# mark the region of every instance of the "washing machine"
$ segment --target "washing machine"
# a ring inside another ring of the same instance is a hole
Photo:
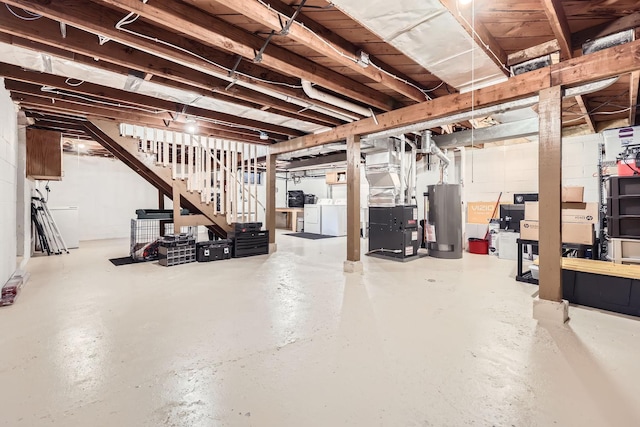
[[[316,204],[304,204],[304,231],[308,233],[322,234],[322,221],[323,207],[332,204],[332,199],[319,199]]]
[[[324,235],[337,236],[345,236],[347,233],[347,211],[346,200],[334,200],[333,203],[329,204],[323,206],[321,220],[322,224],[321,228]]]

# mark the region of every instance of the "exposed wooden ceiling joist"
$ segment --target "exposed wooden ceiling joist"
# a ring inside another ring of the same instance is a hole
[[[266,40],[247,32],[220,19],[204,13],[201,10],[175,0],[145,3],[134,0],[101,0],[102,3],[117,7],[125,11],[134,12],[149,21],[178,33],[184,34],[206,45],[222,49],[291,76],[296,76],[309,81],[375,108],[387,111],[394,107],[395,100],[367,86],[293,53],[273,44],[269,44],[263,49]],[[261,56],[256,54],[262,50]]]
[[[342,46],[337,45],[326,39],[320,39],[320,36],[303,26],[293,23],[288,29],[286,36],[343,65],[382,85],[416,101],[424,101],[427,96],[416,87],[408,84],[382,71],[371,65],[359,63],[353,52],[343,52]],[[284,16],[269,6],[256,0],[239,1],[213,0],[277,32],[281,31],[284,22],[286,26],[288,16]]]
[[[167,120],[176,120],[178,115],[184,117],[191,116],[212,120],[223,126],[230,124],[245,128],[259,130],[272,133],[276,139],[285,139],[289,136],[302,136],[303,132],[281,126],[243,118],[228,114],[204,109],[155,98],[149,96],[85,82],[77,86],[68,86],[65,78],[49,74],[22,70],[18,67],[0,63],[0,76],[11,79],[4,83],[8,90],[27,89],[31,93],[41,92],[45,97],[57,92],[50,90],[44,93],[40,89],[44,86],[59,89],[70,96],[81,95],[99,98],[119,103],[125,103],[139,107],[157,111],[160,116]],[[29,85],[16,85],[11,80],[29,83]]]
[[[585,121],[589,128],[592,133],[597,133],[594,121],[590,113],[590,109],[587,101],[585,97],[579,95],[575,97],[577,103]]]
[[[571,34],[569,26],[561,0],[540,0],[545,13],[547,16],[553,32],[560,47],[561,57],[563,59],[570,59],[573,55]]]
[[[588,41],[620,32],[626,30],[640,27],[640,10],[612,21],[584,29],[571,35],[571,39],[573,47],[578,47]]]
[[[69,23],[68,32],[74,27],[93,34],[100,34],[119,44],[113,49],[111,41],[100,45],[97,36],[84,37],[75,43],[69,35],[59,47],[71,50],[70,42],[76,48],[84,42],[92,48],[93,57],[100,58],[104,55],[108,61],[120,59],[121,65],[157,75],[166,70],[165,77],[172,79],[180,77],[185,70],[174,67],[166,68],[158,62],[159,58],[166,59],[176,64],[187,66],[201,72],[227,75],[229,70],[236,66],[237,56],[227,54],[165,30],[139,21],[135,23],[135,30],[150,38],[142,38],[116,29],[115,24],[124,17],[121,12],[78,0],[62,0],[45,4],[22,0],[18,1],[10,0],[8,3],[36,12],[47,18]],[[284,76],[247,61],[241,61],[237,65],[233,78],[287,96],[300,99],[307,99],[301,88],[295,86],[300,84],[299,79]],[[132,64],[142,65],[148,58],[142,52],[154,55],[150,64],[156,64],[150,71],[145,66],[133,68]],[[172,48],[164,44],[155,42],[156,39],[176,46],[180,49]],[[27,30],[37,33],[39,25],[35,24]],[[211,83],[206,88],[218,87],[220,84]],[[46,36],[38,40],[46,44]],[[184,79],[192,79],[190,75],[185,75]],[[190,55],[187,51],[195,53],[199,56]],[[85,56],[92,53],[84,51]],[[312,103],[322,105],[320,101]],[[28,39],[28,34],[21,34]],[[21,25],[25,23],[16,19]]]
[[[364,135],[390,129],[398,128],[432,119],[446,117],[454,113],[471,111],[472,105],[476,108],[500,104],[536,94],[542,89],[554,86],[567,86],[590,82],[640,70],[640,39],[633,42],[610,48],[513,77],[505,82],[471,92],[446,96],[378,115],[375,120],[371,118],[340,126],[324,133],[306,136],[275,144],[270,147],[270,153],[275,154],[289,152],[342,140],[351,135]]]
[[[47,114],[70,115],[83,118],[90,117],[100,117],[114,120],[120,123],[127,123],[150,127],[161,130],[191,133],[186,123],[171,122],[168,126],[160,119],[139,113],[122,112],[63,100],[59,100],[54,103],[49,99],[35,96],[12,92],[11,98],[25,109]],[[228,132],[209,127],[205,124],[199,126],[194,134],[219,138],[235,141],[265,145],[271,142],[262,140],[258,137]]]

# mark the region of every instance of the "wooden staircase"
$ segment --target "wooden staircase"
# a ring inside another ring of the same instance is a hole
[[[164,194],[174,200],[174,222],[176,230],[183,226],[194,225],[205,225],[219,237],[226,238],[234,222],[253,222],[258,220],[258,212],[265,209],[257,197],[258,149],[255,145],[127,124],[119,124],[113,121],[90,118],[85,126],[89,134],[113,154]],[[179,216],[179,207],[188,209],[191,215]]]

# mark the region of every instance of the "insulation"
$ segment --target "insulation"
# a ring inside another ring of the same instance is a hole
[[[70,78],[80,81],[85,80],[89,82],[117,89],[132,91],[157,98],[194,106],[273,124],[284,126],[310,133],[323,130],[328,128],[299,120],[285,117],[265,111],[248,108],[231,103],[200,95],[196,93],[172,88],[149,81],[145,81],[133,76],[128,76],[81,64],[68,60],[12,45],[0,43],[0,55],[4,62],[32,70]]]
[[[362,0],[334,0],[333,4],[387,42],[392,45],[452,87],[458,88],[461,92],[505,81],[507,78],[503,72],[493,61],[473,40],[466,31],[439,0],[369,0],[366,7],[362,7]],[[398,28],[400,22],[405,25]]]

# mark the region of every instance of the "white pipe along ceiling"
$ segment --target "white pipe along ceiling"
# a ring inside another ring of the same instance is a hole
[[[365,8],[361,0],[333,0],[332,4],[425,68],[447,84],[463,92],[498,83],[507,80],[505,73],[472,38],[443,4],[438,0],[368,0]]]

